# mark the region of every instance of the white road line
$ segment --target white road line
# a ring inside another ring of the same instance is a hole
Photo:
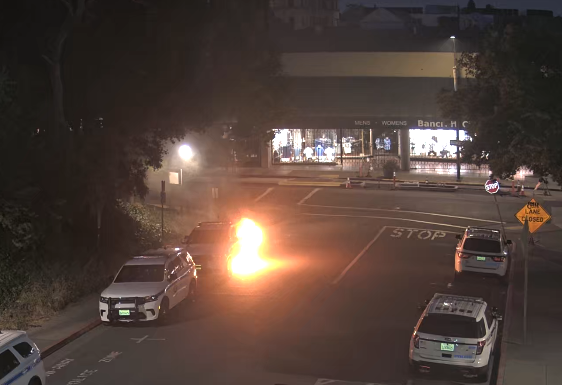
[[[466,229],[466,226],[459,226],[447,224],[430,222],[411,219],[403,218],[384,217],[372,216],[360,216],[348,215],[326,214],[322,214],[302,213],[302,215],[314,216],[337,217],[359,218],[376,219],[392,220],[401,221],[406,221],[433,225],[449,227],[462,229]]]
[[[500,224],[501,222],[497,221],[475,218],[459,216],[455,216],[443,214],[422,212],[403,210],[380,209],[374,208],[352,207],[331,206],[319,205],[313,205],[305,204],[305,206],[312,207],[316,207],[338,209],[356,210],[367,211],[371,211],[394,212],[399,212],[403,213],[424,215],[444,217],[447,218],[452,218],[468,220],[475,221],[486,222]]]
[[[254,202],[258,202],[259,201],[275,189],[272,187],[270,187],[263,193],[254,200]]]
[[[416,230],[421,231],[432,230],[434,229],[417,228],[415,228],[407,227],[408,228],[398,226],[385,226],[388,228],[394,228],[392,229],[398,228],[402,229],[402,228],[410,230]],[[458,234],[458,232],[453,231],[439,230],[439,232],[447,233],[452,234]]]
[[[349,264],[341,273],[332,283],[334,285],[340,282],[341,280],[345,275],[353,266],[367,251],[376,241],[384,231],[387,227],[385,225],[377,234],[367,245]]]
[[[145,339],[149,337],[149,335],[145,335],[144,337],[140,338],[131,338],[131,340],[135,340],[137,341],[136,343],[138,344],[145,340]]]
[[[305,197],[300,201],[296,204],[298,205],[302,205],[315,194],[319,191],[321,190],[321,188],[317,188],[312,191]]]

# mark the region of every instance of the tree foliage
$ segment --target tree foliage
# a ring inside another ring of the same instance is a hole
[[[26,258],[52,258],[60,261],[81,253],[89,256],[96,249],[99,217],[103,228],[100,255],[111,254],[114,236],[131,234],[144,242],[153,236],[154,229],[135,232],[118,226],[128,226],[124,221],[113,221],[115,210],[125,212],[138,222],[138,211],[124,210],[121,201],[133,195],[143,196],[147,193],[146,174],[149,169],[161,167],[167,142],[180,140],[188,131],[201,131],[217,121],[236,121],[241,132],[250,135],[266,135],[281,112],[284,84],[278,57],[269,43],[264,25],[267,1],[161,0],[20,0],[0,3],[0,163],[0,267],[15,266]]]
[[[478,54],[463,53],[458,65],[467,71],[469,77],[465,87],[460,87],[458,92],[442,92],[438,98],[445,116],[469,121],[468,132],[473,140],[463,148],[464,160],[478,164],[489,163],[492,173],[501,177],[512,176],[520,167],[527,167],[540,175],[551,175],[556,182],[562,183],[562,70],[562,30],[560,26],[544,25],[538,27],[521,24],[511,24],[498,28],[492,29],[483,37]]]

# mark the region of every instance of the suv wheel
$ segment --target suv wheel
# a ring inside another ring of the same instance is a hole
[[[166,323],[169,317],[169,310],[170,312],[169,305],[169,301],[167,297],[165,297],[162,301],[160,305],[160,309],[159,311],[157,320],[162,324]]]
[[[196,303],[197,293],[197,282],[194,278],[189,285],[188,298],[188,302],[194,303],[195,301]]]
[[[477,381],[482,382],[486,382],[488,378],[488,373],[489,365],[488,365],[484,367],[483,367],[477,377]]]

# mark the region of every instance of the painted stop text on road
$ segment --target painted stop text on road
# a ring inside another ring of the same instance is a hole
[[[392,230],[390,237],[394,238],[409,239],[416,239],[426,241],[434,241],[437,239],[444,238],[448,235],[454,235],[455,233],[450,232],[446,231],[427,229],[405,228],[401,228],[397,227]]]

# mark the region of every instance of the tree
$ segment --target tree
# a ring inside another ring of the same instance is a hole
[[[463,53],[459,63],[460,67],[466,70],[469,78],[465,87],[461,87],[456,93],[444,91],[439,96],[439,102],[446,117],[470,121],[467,131],[473,140],[463,148],[464,161],[480,164],[488,163],[493,173],[503,178],[513,175],[520,167],[527,167],[541,175],[551,175],[555,181],[562,184],[562,109],[559,104],[562,99],[562,29],[547,26],[537,27],[510,24],[490,30],[482,40],[478,54]]]
[[[475,11],[476,9],[476,5],[474,0],[469,0],[467,5],[467,9],[468,13],[471,13]]]

